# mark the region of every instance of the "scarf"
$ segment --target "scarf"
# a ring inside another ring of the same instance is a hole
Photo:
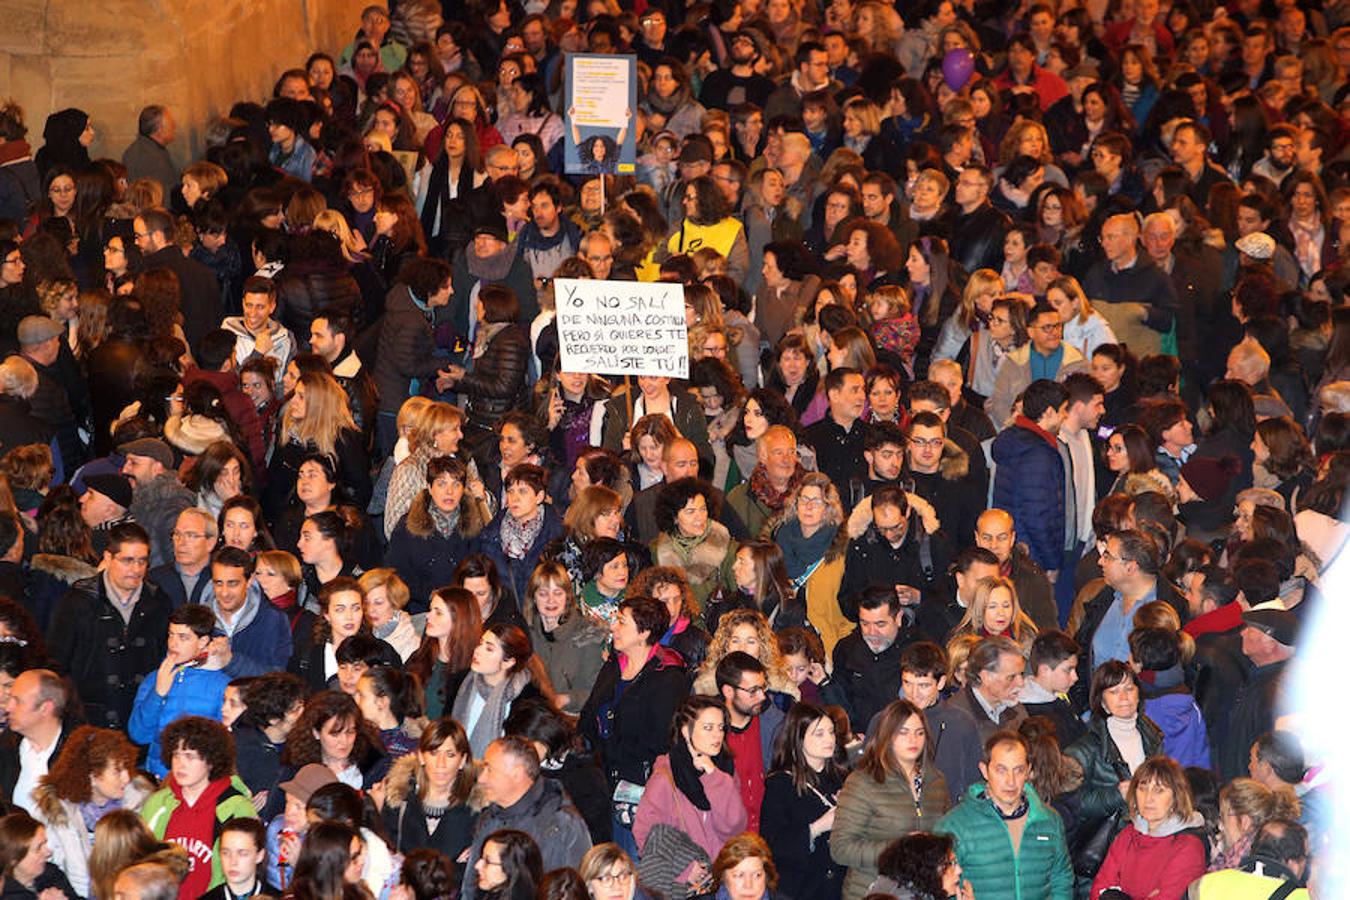
[[[523,559],[542,530],[544,517],[543,510],[540,510],[530,521],[522,523],[509,514],[502,517],[501,530],[501,542],[504,554],[510,559]]]
[[[1295,241],[1295,256],[1304,275],[1310,277],[1321,268],[1322,244],[1325,232],[1320,222],[1315,219],[1311,222],[1304,222],[1291,217],[1288,224]]]
[[[668,119],[679,109],[690,102],[690,89],[686,86],[681,86],[667,98],[661,98],[654,89],[648,92],[646,100],[647,106],[652,110],[662,115]]]
[[[480,326],[476,335],[472,355],[475,360],[481,358],[486,352],[493,339],[512,323],[508,322],[485,323]]]
[[[784,508],[788,497],[796,490],[806,473],[805,469],[798,463],[785,489],[781,492],[774,489],[769,480],[765,466],[759,462],[752,471],[750,478],[749,489],[756,500],[773,513],[781,512]]]
[[[479,257],[474,250],[472,242],[466,248],[465,257],[469,273],[480,281],[491,282],[504,282],[516,258],[517,246],[513,243],[508,243],[495,255],[488,257]]]
[[[674,743],[668,756],[672,777],[676,787],[696,808],[702,811],[709,811],[711,806],[703,787],[699,770],[694,765],[691,753],[685,739],[681,735]],[[733,774],[733,760],[730,753],[724,751],[712,759],[717,768],[728,774]]]
[[[428,182],[428,192],[420,218],[424,233],[428,238],[440,234],[443,217],[449,211],[451,202],[449,172],[450,161],[446,153],[439,153],[432,167]],[[462,165],[457,184],[456,197],[461,198],[473,188],[474,171],[467,165]],[[466,257],[472,259],[474,254],[470,251]]]
[[[1141,736],[1137,726],[1138,715],[1127,718],[1108,716],[1106,724],[1108,733],[1132,773],[1144,762],[1145,754]]]
[[[122,807],[122,800],[118,798],[109,800],[103,804],[96,804],[92,800],[79,803],[79,810],[86,829],[92,834],[97,823],[107,813]]]
[[[31,155],[31,147],[25,140],[9,140],[0,145],[0,166],[19,160],[25,159]]]
[[[460,518],[460,512],[459,507],[449,512],[444,512],[434,503],[427,503],[427,509],[436,532],[442,537],[449,537],[456,531]]]
[[[488,685],[483,676],[470,670],[456,696],[453,707],[453,718],[460,723],[469,721],[469,713],[475,693],[484,703],[469,735],[469,742],[474,758],[482,759],[489,744],[500,735],[502,726],[512,701],[519,696],[531,677],[528,671],[513,672],[495,686]]]
[[[837,534],[838,526],[824,525],[813,535],[809,538],[802,535],[799,521],[791,520],[783,525],[774,536],[783,552],[785,566],[789,578],[795,580],[823,558]]]

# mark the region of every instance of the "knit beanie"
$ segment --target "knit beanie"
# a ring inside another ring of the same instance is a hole
[[[1198,496],[1204,501],[1210,502],[1220,499],[1226,492],[1232,480],[1239,472],[1241,467],[1239,462],[1233,455],[1220,458],[1210,457],[1193,457],[1181,466],[1181,476]]]

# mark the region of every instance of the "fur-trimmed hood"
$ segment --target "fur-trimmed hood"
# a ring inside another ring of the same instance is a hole
[[[40,553],[34,555],[29,563],[31,569],[51,576],[67,584],[72,584],[76,581],[94,576],[98,571],[96,567],[77,558],[65,555]]]
[[[942,455],[939,462],[939,473],[944,481],[958,481],[963,479],[969,474],[970,466],[968,454],[950,438],[946,438],[944,444]]]
[[[411,535],[422,538],[430,537],[436,531],[430,508],[431,500],[429,488],[425,488],[414,497],[407,514],[406,527]],[[457,530],[466,541],[476,538],[486,524],[479,516],[479,505],[466,496],[467,503],[462,501],[460,505],[460,516]]]

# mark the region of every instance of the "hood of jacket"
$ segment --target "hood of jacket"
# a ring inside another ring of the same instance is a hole
[[[34,555],[30,563],[31,569],[51,576],[67,584],[72,584],[76,581],[94,576],[98,571],[96,567],[74,557],[57,554],[41,554]]]
[[[1188,818],[1184,819],[1176,815],[1171,816],[1161,823],[1155,831],[1150,831],[1147,824],[1142,817],[1137,815],[1132,818],[1132,823],[1140,839],[1165,839],[1187,830],[1203,828],[1205,824],[1203,816],[1197,811],[1193,810]]]
[[[52,827],[61,828],[78,824],[82,830],[84,826],[78,802],[60,799],[53,784],[43,781],[33,792],[33,797],[37,807],[37,811],[42,821]],[[154,785],[146,776],[137,773],[126,788],[121,808],[131,810],[139,810],[146,798],[156,790]]]
[[[1006,354],[1008,360],[1020,366],[1028,365],[1032,346],[1032,342],[1028,342]],[[1085,363],[1085,359],[1080,351],[1071,344],[1066,343],[1062,344],[1064,352],[1062,359],[1061,368],[1066,367],[1074,363]]]
[[[418,754],[414,752],[401,757],[392,765],[386,778],[388,804],[394,807],[401,807],[409,798],[417,793],[417,779],[420,763]],[[465,764],[472,765],[472,761]]]

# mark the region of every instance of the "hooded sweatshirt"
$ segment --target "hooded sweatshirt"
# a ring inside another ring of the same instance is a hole
[[[221,778],[210,783],[194,804],[189,805],[184,799],[182,789],[175,779],[170,776],[165,785],[176,801],[176,806],[170,811],[163,827],[162,839],[183,847],[188,853],[190,864],[189,873],[180,885],[179,898],[197,898],[211,889],[213,869],[219,868],[215,863],[215,831],[217,802],[225,791],[231,787],[230,778]]]

